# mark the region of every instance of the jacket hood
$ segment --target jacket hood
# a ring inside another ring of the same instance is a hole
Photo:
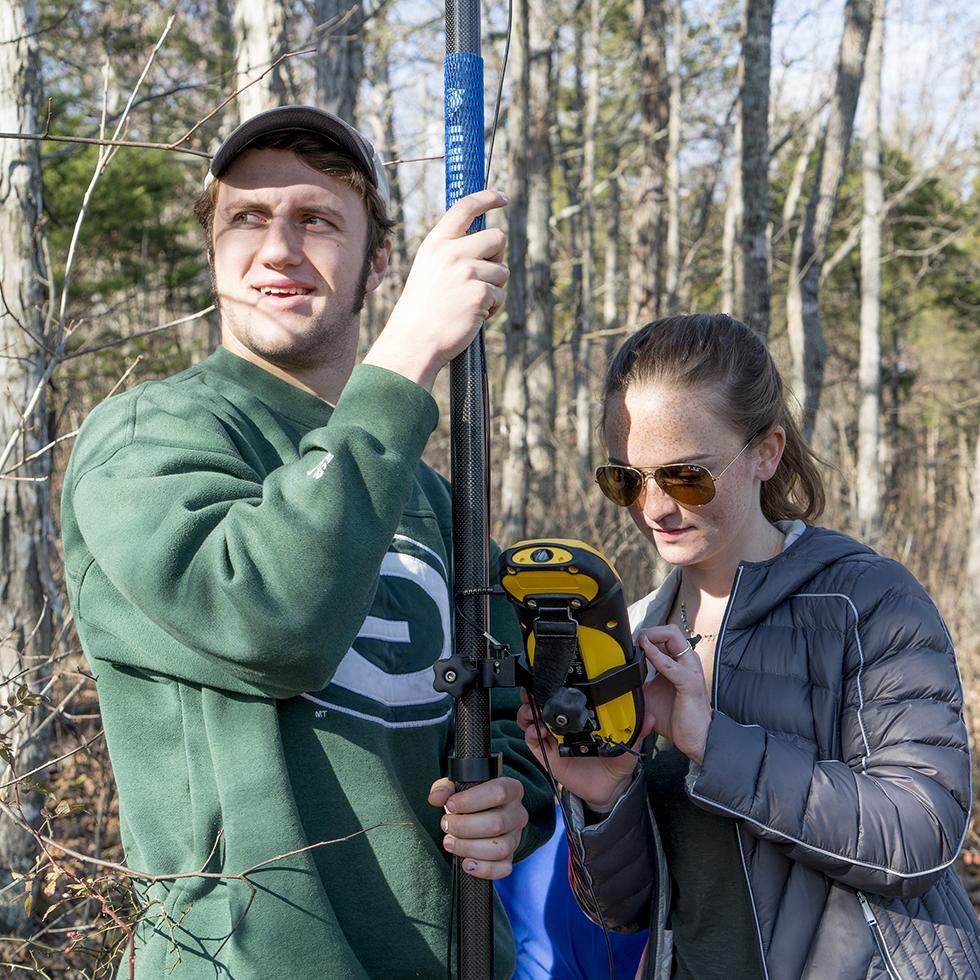
[[[871,548],[846,535],[820,527],[808,527],[788,548],[765,562],[740,564],[733,587],[733,595],[737,590],[739,602],[733,606],[728,626],[737,629],[749,627],[784,599],[800,591],[826,567],[849,558],[859,559],[876,554]]]

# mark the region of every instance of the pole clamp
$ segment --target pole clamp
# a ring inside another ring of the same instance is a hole
[[[474,689],[488,689],[500,687],[512,688],[521,685],[526,674],[521,658],[513,655],[508,651],[498,656],[484,657],[465,660],[455,653],[448,658],[438,661],[434,666],[435,677],[433,684],[435,690],[446,693],[457,699]]]
[[[482,783],[501,776],[503,772],[503,754],[498,752],[486,757],[459,757],[454,754],[449,757],[448,773],[449,777],[457,786]]]

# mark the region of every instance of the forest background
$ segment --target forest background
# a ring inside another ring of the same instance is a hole
[[[764,335],[797,397],[806,432],[828,465],[829,505],[823,523],[854,533],[908,565],[936,599],[957,642],[974,745],[980,722],[980,411],[978,91],[980,7],[960,0],[612,0],[515,0],[490,181],[512,199],[505,215],[511,277],[505,313],[487,327],[492,404],[493,534],[504,544],[527,535],[562,533],[602,545],[637,598],[665,573],[654,553],[591,484],[591,469],[602,457],[595,412],[605,361],[625,335],[657,314],[728,310]],[[65,599],[57,514],[61,480],[74,435],[89,410],[116,391],[179,370],[206,355],[218,336],[202,239],[190,213],[213,147],[241,118],[281,102],[313,102],[357,121],[387,160],[397,224],[392,272],[363,315],[365,346],[385,321],[421,238],[442,210],[442,6],[422,0],[193,0],[153,7],[127,0],[5,0],[0,17],[0,777],[0,962],[17,975],[100,978],[128,944],[137,912],[118,837],[116,801],[92,682]],[[483,5],[488,130],[508,36],[506,4]],[[446,412],[427,457],[448,474],[448,400],[444,384],[436,392]],[[973,889],[980,834],[971,829],[960,871]]]

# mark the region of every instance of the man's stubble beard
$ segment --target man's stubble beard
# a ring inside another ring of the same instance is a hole
[[[220,319],[222,330],[227,329],[247,348],[270,363],[287,370],[309,370],[318,368],[342,355],[343,349],[357,335],[360,315],[366,299],[366,283],[372,267],[370,255],[363,265],[354,289],[353,299],[344,313],[339,313],[336,308],[339,297],[335,297],[316,316],[312,317],[307,330],[287,344],[275,345],[264,341],[260,331],[251,329],[249,325],[240,321],[228,310],[223,307],[217,286],[213,261],[210,265],[210,279],[213,298]]]

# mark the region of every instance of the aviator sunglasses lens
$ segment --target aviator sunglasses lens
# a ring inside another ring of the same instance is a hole
[[[709,472],[705,468],[695,465],[678,465],[658,468],[653,477],[662,491],[682,504],[693,505],[703,505],[711,501],[715,494],[714,482]]]
[[[643,489],[644,481],[643,475],[639,471],[629,467],[612,464],[597,467],[595,477],[596,481],[604,495],[617,505],[625,507],[631,505],[638,497]]]
[[[710,502],[715,494],[714,482],[709,471],[698,465],[680,464],[658,468],[652,475],[662,491],[680,503],[692,506],[698,506]],[[614,464],[607,464],[597,468],[595,476],[596,481],[605,496],[619,506],[628,507],[638,499],[644,489],[646,477],[640,469]]]

